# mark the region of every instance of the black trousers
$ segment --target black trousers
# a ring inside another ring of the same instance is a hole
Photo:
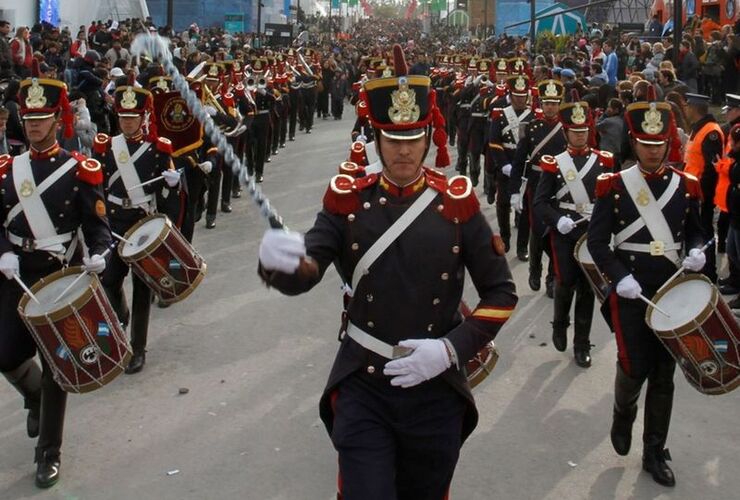
[[[0,318],[2,322],[0,329],[0,372],[6,372],[16,369],[27,360],[34,357],[37,351],[37,345],[17,312],[17,308],[23,292],[17,282],[0,277]],[[67,395],[53,379],[53,375],[43,355],[42,356],[41,404],[40,431],[36,449],[37,462],[42,456],[59,457],[62,443],[64,420],[66,408]],[[39,279],[59,269],[61,265],[41,271],[30,272],[22,268],[20,274],[26,285],[31,286]]]
[[[415,387],[406,389],[391,387],[387,377],[372,377],[359,371],[340,383],[335,403],[335,419],[331,437],[339,456],[339,468],[342,500],[442,500],[446,497],[459,455],[463,417],[466,410],[465,400],[446,383],[438,378]]]
[[[316,107],[317,92],[315,88],[311,89],[306,89],[301,91],[302,109],[302,121],[304,128],[308,131],[312,129],[314,121],[314,114]]]
[[[302,106],[300,90],[290,90],[289,94],[290,100],[290,106],[288,118],[288,137],[292,139],[295,137],[296,130],[296,126],[299,116],[299,111]],[[301,123],[303,123],[303,117],[301,112]]]
[[[326,86],[323,91],[318,93],[317,102],[317,115],[323,117],[328,116],[329,112],[329,94],[328,89]]]
[[[337,118],[341,118],[343,113],[344,105],[344,98],[336,98],[332,96],[331,103],[331,112],[333,117]]]
[[[256,116],[252,125],[252,135],[251,146],[248,150],[249,160],[247,164],[249,175],[263,175],[264,169],[264,164],[268,154],[268,150],[269,146],[268,142],[269,136],[270,119],[268,114],[262,114]]]

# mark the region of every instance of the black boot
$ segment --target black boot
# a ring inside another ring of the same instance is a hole
[[[145,356],[147,341],[152,292],[141,279],[134,275],[132,279],[133,283],[133,289],[132,306],[133,310],[131,328],[131,346],[133,351],[133,355],[125,371],[126,374],[134,374],[139,372],[143,369],[145,362]]]
[[[230,213],[232,212],[232,208],[230,204],[228,203],[222,203],[221,206],[221,211],[225,213]]]
[[[55,485],[60,480],[60,456],[59,452],[55,452],[43,451],[37,448],[36,453],[35,461],[37,464],[37,469],[35,479],[35,483],[37,487],[46,489]]]
[[[139,352],[134,352],[131,358],[128,366],[126,367],[125,372],[127,374],[135,374],[141,372],[145,364],[145,351],[141,351]]]
[[[128,326],[130,317],[130,313],[122,286],[117,288],[103,285],[104,290],[114,311],[116,314],[121,325],[124,331]]]
[[[618,362],[615,380],[613,418],[610,435],[614,450],[620,455],[624,456],[628,454],[631,447],[632,433],[633,424],[638,410],[637,405],[643,380],[633,379],[626,374]]]
[[[671,460],[668,450],[664,450],[670,423],[674,388],[673,377],[676,363],[672,360],[661,360],[649,375],[645,403],[645,421],[643,439],[644,446],[643,453],[643,469],[651,473],[654,480],[658,483],[665,486],[675,486],[675,476],[665,460]]]
[[[560,352],[564,352],[567,347],[567,330],[570,325],[570,318],[569,314],[573,299],[575,288],[571,286],[566,286],[559,283],[555,288],[553,321],[552,341],[555,348]]]
[[[6,378],[24,398],[24,408],[29,410],[27,417],[27,433],[29,437],[34,438],[38,436],[39,432],[39,425],[41,398],[41,371],[39,367],[33,359],[28,359],[17,368],[11,371],[2,373]]]
[[[216,221],[216,215],[206,214],[206,226],[204,226],[208,229],[212,229],[215,228],[216,224],[215,219]]]
[[[480,156],[470,153],[469,156],[470,173],[470,177],[473,187],[477,187],[479,183],[480,171]]]
[[[590,345],[590,335],[595,299],[593,292],[585,279],[580,279],[576,287],[576,293],[574,315],[574,358],[576,363],[579,367],[586,368],[591,366]]]
[[[552,275],[549,271],[546,277],[546,296],[551,299],[554,298],[554,290],[555,286],[554,281],[554,275]]]

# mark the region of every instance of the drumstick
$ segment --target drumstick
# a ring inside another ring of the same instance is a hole
[[[164,178],[164,175],[161,175],[157,177],[144,182],[133,186],[127,189],[129,189],[129,190],[148,185],[156,182]],[[181,169],[177,169],[177,171],[181,173],[184,169],[182,167]]]
[[[57,303],[64,295],[76,285],[81,278],[89,273],[83,272],[60,293],[55,299],[53,303]],[[101,257],[105,258],[111,251],[112,249],[117,243],[114,242],[111,246],[110,245],[102,255],[101,253]]]
[[[642,301],[651,306],[656,310],[665,316],[669,318],[671,317],[670,315],[659,307],[657,305],[642,294],[640,294],[639,297]]]
[[[40,301],[37,298],[25,284],[17,273],[14,273],[13,278],[24,291],[27,295],[28,294],[31,299],[38,304],[41,305]]]
[[[111,232],[112,236],[117,239],[124,242],[125,243],[130,245],[134,245],[134,243],[128,240],[122,236],[112,231]]]
[[[581,218],[577,221],[575,221],[576,226],[577,225],[580,224],[584,222],[588,222],[590,220],[586,218]]]
[[[685,271],[685,267],[682,263],[676,272],[662,285],[658,291],[659,293],[665,287],[681,275]],[[703,247],[699,248],[702,252],[706,252],[709,247],[714,244],[715,238],[711,238]]]

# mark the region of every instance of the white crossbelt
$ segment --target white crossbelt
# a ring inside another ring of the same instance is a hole
[[[471,112],[471,117],[475,117],[484,118],[488,115],[486,113],[476,112],[472,113]]]
[[[149,143],[145,142],[131,157],[128,162],[131,163],[135,163],[140,157],[144,153],[149,149]],[[110,189],[112,186],[122,175],[121,170],[116,160],[117,169],[111,176],[108,182],[108,188]],[[127,148],[125,153],[128,153]],[[113,154],[116,155],[115,151]]]
[[[403,356],[408,353],[408,349],[396,346],[395,347],[372,336],[352,323],[349,323],[346,332],[348,336],[363,347],[387,359],[395,359]]]
[[[119,174],[127,194],[127,198],[123,199],[113,195],[108,194],[108,200],[115,204],[125,208],[141,208],[147,211],[151,209],[150,202],[155,198],[150,194],[146,194],[141,184],[141,180],[136,169],[135,161],[152,146],[146,142],[141,145],[133,155],[129,156],[127,143],[125,138],[121,133],[111,139],[111,149],[113,154],[117,169],[109,182],[109,188],[115,180],[115,173]]]
[[[33,247],[57,254],[63,254],[66,250],[64,246],[53,239],[58,236],[55,226],[41,197],[41,192],[36,185],[31,166],[30,151],[16,157],[12,167],[14,185],[19,202],[35,240]],[[71,161],[73,167],[77,162],[76,158],[71,158],[60,168],[68,170],[72,167],[68,165]],[[47,187],[54,183],[52,181]]]
[[[502,136],[511,130],[511,132],[516,144],[520,139],[520,124],[531,112],[529,108],[525,109],[520,116],[517,116],[515,111],[512,106],[507,106],[503,111],[508,123],[506,127],[503,128],[502,132]]]
[[[645,226],[644,222],[640,217],[614,236],[614,242],[617,246],[624,242],[635,234]],[[668,186],[664,192],[657,201],[658,208],[662,210],[672,198],[678,187],[680,181],[680,177],[674,174],[670,181]]]
[[[633,201],[653,240],[648,251],[652,254],[664,256],[676,264],[679,259],[677,244],[674,240],[671,230],[660,207],[637,165],[636,165],[620,173],[623,183],[628,193]],[[626,249],[623,242],[616,245],[619,249]],[[638,199],[644,199],[645,203],[640,203]],[[655,254],[653,251],[661,252]]]
[[[557,192],[556,197],[558,200],[563,198],[568,193],[570,193],[574,207],[585,207],[589,205],[592,207],[591,200],[583,181],[596,163],[598,155],[592,153],[579,172],[572,158],[573,157],[566,151],[555,156],[561,174],[566,185]],[[581,213],[577,208],[572,208],[575,210]],[[563,208],[564,203],[561,203],[561,207]]]
[[[529,157],[530,159],[534,159],[541,149],[543,149],[549,142],[562,128],[562,122],[558,122],[548,134],[543,138],[541,142],[536,145]]]
[[[517,146],[517,144],[507,143],[505,142],[502,144],[503,148],[508,149],[516,150]]]

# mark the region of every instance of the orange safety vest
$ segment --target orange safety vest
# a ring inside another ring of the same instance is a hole
[[[705,167],[704,160],[702,153],[702,145],[707,135],[713,132],[718,133],[724,145],[724,135],[720,126],[717,122],[708,122],[686,143],[685,162],[684,172],[694,175],[697,179],[701,179]]]
[[[718,175],[718,179],[715,191],[714,203],[722,212],[728,212],[727,203],[727,196],[730,186],[730,170],[733,162],[728,156],[731,149],[729,139],[724,148],[723,157],[714,165]]]

